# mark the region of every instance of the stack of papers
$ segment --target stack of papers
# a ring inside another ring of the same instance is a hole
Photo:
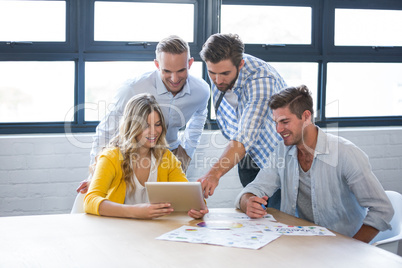
[[[184,226],[164,234],[155,239],[164,240],[217,245],[231,247],[235,247],[251,249],[258,249],[273,241],[282,235],[326,236],[336,236],[325,227],[315,226],[293,226],[280,223],[276,221],[272,215],[268,214],[262,218],[258,219],[252,219],[243,213],[223,213],[219,214],[208,214],[204,217],[205,221],[198,223],[197,226]]]

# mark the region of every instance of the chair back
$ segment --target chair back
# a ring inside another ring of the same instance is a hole
[[[71,214],[78,213],[85,213],[84,206],[84,200],[85,194],[79,193],[78,193],[75,199],[71,212]]]
[[[394,215],[390,223],[392,229],[380,232],[378,234],[370,243],[388,250],[392,252],[397,253],[398,244],[402,237],[402,196],[400,193],[393,191],[386,191],[386,193],[391,202],[394,209]]]

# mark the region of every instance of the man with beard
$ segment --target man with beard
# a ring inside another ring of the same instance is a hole
[[[275,130],[275,123],[272,119],[272,113],[267,104],[271,95],[276,93],[286,86],[285,82],[273,67],[262,60],[244,53],[244,45],[237,34],[218,34],[211,35],[203,46],[200,55],[206,64],[211,82],[217,122],[223,134],[230,142],[222,155],[206,174],[198,180],[202,183],[205,198],[212,195],[221,177],[238,164],[239,175],[242,185],[245,186],[253,180],[261,168],[268,164],[268,159],[271,153],[281,139]]]
[[[282,197],[280,211],[296,216],[345,235],[368,243],[380,232],[391,228],[390,223],[394,213],[393,208],[382,186],[372,171],[367,155],[351,142],[343,138],[326,133],[313,123],[313,101],[310,92],[306,86],[287,88],[272,96],[268,104],[272,111],[278,133],[282,136],[283,140],[276,148],[271,157],[272,165],[260,172],[255,180],[242,190],[236,200],[235,205],[252,218],[261,218],[267,213],[264,208],[269,198],[277,189],[281,189]]]

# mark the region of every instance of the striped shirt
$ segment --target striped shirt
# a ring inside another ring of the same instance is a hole
[[[264,61],[250,55],[244,54],[243,58],[245,62],[244,66],[240,70],[239,75],[232,89],[238,98],[238,105],[235,109],[225,98],[223,98],[216,115],[218,124],[224,136],[230,140],[235,140],[242,143],[245,147],[246,151],[260,168],[265,167],[268,163],[269,156],[281,139],[280,135],[276,133],[275,123],[272,118],[272,112],[268,106],[268,101],[270,96],[278,92],[287,85],[284,80],[275,69]],[[220,92],[211,80],[213,99],[215,104],[219,97]]]

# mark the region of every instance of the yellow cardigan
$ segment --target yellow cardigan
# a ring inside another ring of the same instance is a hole
[[[99,156],[95,171],[88,192],[85,197],[84,204],[85,212],[87,213],[99,215],[99,207],[102,201],[107,200],[118,203],[123,204],[125,200],[126,190],[126,184],[123,177],[123,171],[121,167],[121,162],[123,158],[119,148],[111,148],[106,150]],[[188,181],[181,168],[181,164],[170,150],[166,150],[158,167],[157,182],[179,181],[184,182]]]

